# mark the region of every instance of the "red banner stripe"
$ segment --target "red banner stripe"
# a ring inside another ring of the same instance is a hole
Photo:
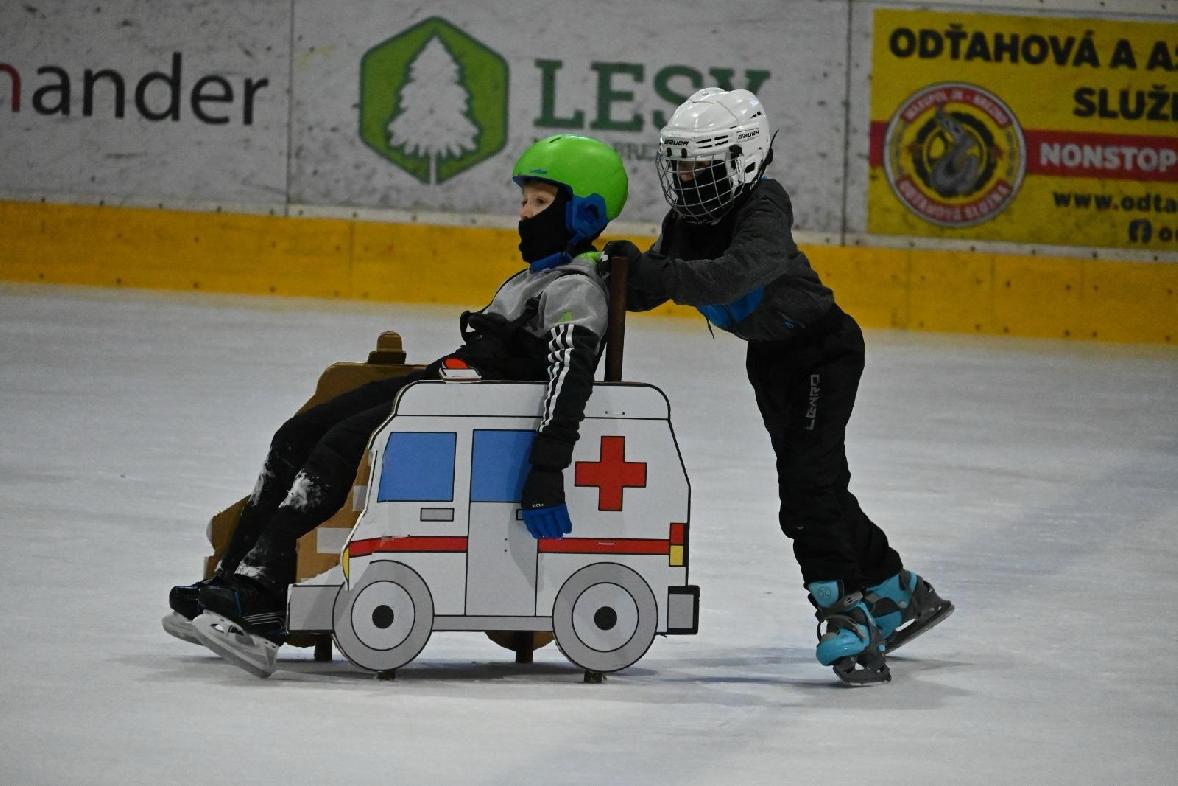
[[[1080,177],[1121,180],[1178,182],[1178,137],[1166,137],[1046,130],[1029,130],[1024,132],[1027,148],[1027,174]]]
[[[874,121],[870,124],[869,137],[869,167],[879,167],[883,166],[884,156],[884,145],[886,136],[887,122],[883,121]]]
[[[655,555],[668,554],[670,545],[668,540],[652,539],[605,539],[583,538],[564,538],[560,539],[541,539],[538,544],[540,553],[577,553]]]
[[[1116,134],[1089,132],[1029,129],[1024,131],[1026,163],[1026,174],[1118,180],[1178,182],[1178,137]],[[884,162],[887,121],[873,121],[869,133],[869,166],[882,167]]]

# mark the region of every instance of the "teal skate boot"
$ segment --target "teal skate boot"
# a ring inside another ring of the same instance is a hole
[[[903,569],[881,583],[867,587],[864,598],[885,642],[885,653],[892,652],[947,618],[954,610],[953,603],[940,597],[929,583],[916,574]]]
[[[810,602],[817,608],[819,642],[816,649],[816,657],[821,664],[832,667],[839,679],[848,684],[857,685],[890,682],[890,673],[884,657],[885,644],[878,627],[859,592],[846,593],[840,581],[819,581],[808,584]],[[821,631],[824,623],[827,631]]]

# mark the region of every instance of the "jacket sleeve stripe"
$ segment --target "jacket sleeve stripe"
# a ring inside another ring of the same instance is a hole
[[[548,333],[549,338],[547,358],[549,369],[541,422],[531,453],[531,460],[534,465],[563,469],[568,466],[584,414],[585,406],[592,390],[600,340],[596,333],[574,322],[554,326]]]
[[[572,325],[566,324],[554,328],[550,337],[548,358],[549,368],[549,379],[545,395],[544,415],[540,427],[541,432],[549,427],[555,413],[556,403],[559,398],[572,363]]]

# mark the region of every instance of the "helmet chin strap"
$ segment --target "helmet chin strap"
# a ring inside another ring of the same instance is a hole
[[[532,272],[537,272],[563,264],[571,260],[571,256],[568,250],[564,250],[549,255],[529,263],[529,270]]]
[[[606,223],[606,206],[603,198],[596,193],[586,197],[573,197],[565,207],[565,225],[572,234],[564,250],[543,257],[530,263],[529,270],[535,272],[558,266],[572,260],[577,248],[598,235]]]
[[[766,169],[773,159],[774,155],[773,144],[779,131],[774,131],[771,136],[765,156],[759,168],[756,176],[753,182],[758,182],[763,176]]]

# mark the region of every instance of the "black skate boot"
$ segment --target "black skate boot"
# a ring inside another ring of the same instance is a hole
[[[217,584],[220,580],[220,575],[215,573],[212,577],[187,585],[178,585],[171,588],[169,595],[169,604],[172,611],[162,619],[164,631],[175,637],[198,645],[202,643],[193,630],[192,621],[203,612],[198,599],[199,592],[202,587]]]
[[[929,583],[919,576],[906,570],[902,570],[881,583],[868,587],[865,593],[865,601],[877,623],[886,645],[885,652],[890,653],[933,627],[948,617],[954,610],[953,603],[940,597]]]
[[[812,603],[817,609],[819,643],[816,650],[816,657],[822,665],[831,666],[839,679],[848,684],[860,685],[890,682],[890,673],[884,655],[884,641],[877,626],[859,592],[846,593],[841,581],[817,581],[807,585]],[[821,630],[824,623],[827,631]]]
[[[195,633],[202,643],[217,654],[249,672],[263,678],[270,676],[274,670],[277,650],[284,643],[286,636],[285,624],[286,606],[284,595],[251,578],[236,574],[225,577],[219,584],[202,586],[198,596],[203,612],[192,622]]]
[[[171,589],[168,602],[173,612],[162,619],[164,630],[177,638],[200,645],[204,643],[193,630],[192,621],[203,612],[198,596],[202,587],[219,585],[224,577],[232,574],[244,556],[253,546],[258,538],[260,529],[268,514],[266,508],[260,508],[250,499],[240,514],[226,551],[221,557],[212,577],[189,585],[177,585]]]

